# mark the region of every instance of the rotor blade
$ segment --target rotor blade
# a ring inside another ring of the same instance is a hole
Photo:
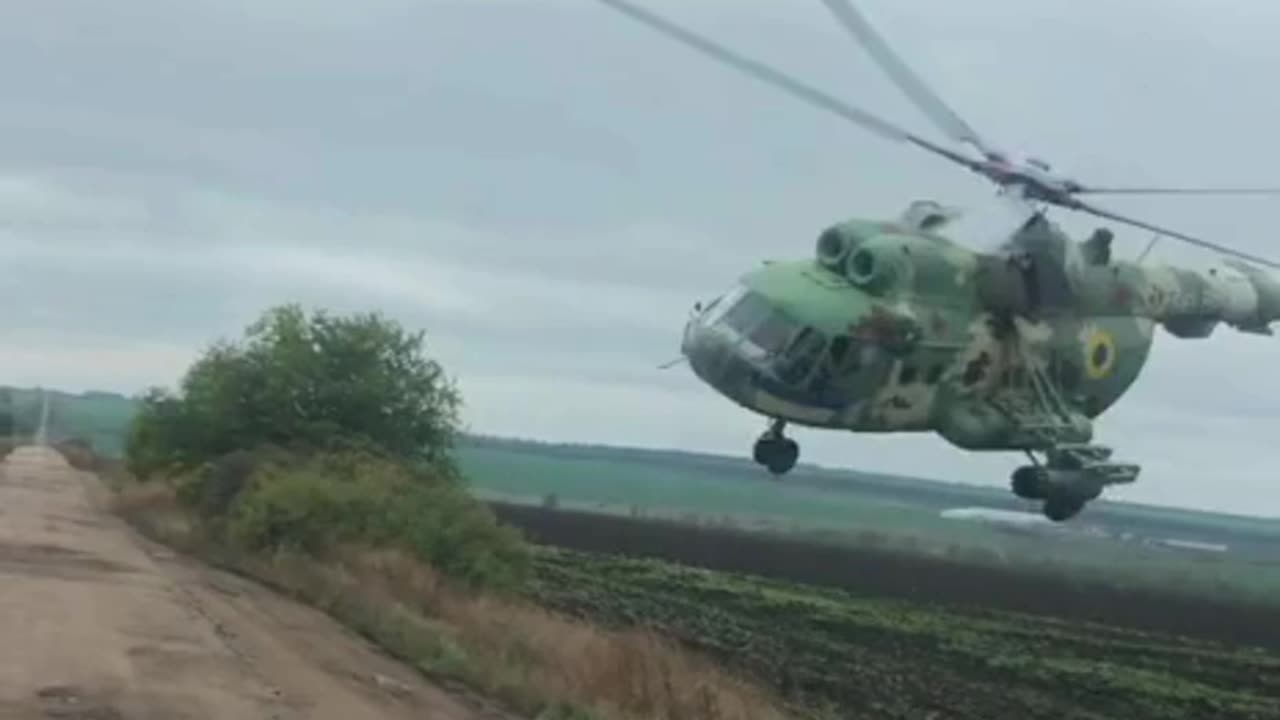
[[[1110,211],[1082,202],[1078,202],[1073,205],[1074,209],[1133,226],[1141,228],[1205,248],[1217,251],[1226,255],[1280,270],[1280,263],[1175,231],[1114,213]]]
[[[834,113],[886,139],[907,142],[944,157],[977,172],[981,172],[981,165],[973,159],[919,137],[876,116],[847,104],[826,93],[759,62],[738,54],[648,11],[621,0],[598,0],[602,3],[685,44],[762,81],[774,85],[811,104]]]
[[[1139,187],[1129,188],[1085,187],[1075,191],[1076,194],[1168,194],[1191,195],[1280,195],[1280,188],[1145,188]]]
[[[968,142],[988,156],[992,153],[973,128],[962,119],[907,66],[860,12],[847,0],[822,0],[830,11],[866,50],[904,94],[947,135],[959,142]]]

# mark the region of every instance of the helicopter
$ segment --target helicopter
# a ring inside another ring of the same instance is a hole
[[[800,447],[785,431],[788,425],[863,433],[933,433],[965,452],[1021,452],[1030,462],[1013,470],[1009,485],[1015,496],[1040,503],[1044,516],[1058,523],[1073,518],[1110,486],[1136,482],[1141,466],[1113,459],[1113,448],[1094,442],[1094,421],[1123,397],[1139,377],[1149,356],[1157,326],[1179,339],[1207,339],[1220,324],[1246,333],[1269,335],[1280,316],[1280,282],[1259,267],[1280,268],[1274,261],[1105,209],[1088,197],[1106,194],[1280,194],[1276,188],[1179,188],[1095,186],[1057,172],[1046,160],[1014,154],[988,143],[936,95],[897,55],[849,0],[821,0],[837,21],[914,104],[963,151],[929,140],[624,0],[598,1],[677,41],[886,139],[918,147],[983,177],[1026,212],[1016,230],[992,251],[967,247],[945,234],[960,212],[931,200],[917,200],[892,218],[848,218],[821,230],[810,257],[765,263],[741,276],[733,288],[706,304],[696,303],[681,336],[681,356],[698,379],[726,398],[767,420],[767,429],[754,441],[753,460],[779,478],[797,465]],[[1072,238],[1047,217],[1049,207],[1081,212],[1157,234],[1221,253],[1227,258],[1205,271],[1162,265],[1113,258],[1111,229],[1099,228],[1082,241]]]

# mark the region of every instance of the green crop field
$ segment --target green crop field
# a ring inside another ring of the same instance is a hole
[[[76,394],[48,389],[49,407],[48,426],[49,440],[54,443],[71,437],[89,441],[99,453],[109,457],[120,457],[123,451],[126,434],[136,408],[136,400],[118,394],[95,392]],[[38,426],[42,407],[42,392],[34,388],[0,387],[15,422],[15,430],[21,433],[31,433]]]
[[[919,478],[881,475],[849,470],[801,466],[778,482],[746,459],[657,450],[592,446],[557,445],[528,441],[466,436],[457,448],[461,464],[478,492],[536,502],[553,495],[565,506],[590,507],[616,512],[633,512],[639,508],[651,514],[729,515],[782,527],[819,529],[878,525],[884,528],[938,531],[938,512],[950,507],[980,506],[1010,510],[1036,511],[1038,505],[1017,499],[1006,487],[974,486]],[[1112,502],[1104,499],[1091,504],[1083,521],[1114,529],[1195,537],[1230,538],[1236,546],[1253,548],[1262,542],[1261,557],[1272,557],[1280,542],[1280,519],[1257,518]]]
[[[895,478],[847,471],[801,468],[779,483],[743,459],[633,449],[550,445],[508,440],[466,438],[459,448],[460,462],[476,493],[490,500],[551,506],[608,515],[676,520],[687,524],[777,533],[845,545],[889,547],[930,555],[1075,573],[1120,583],[1167,586],[1274,601],[1280,594],[1280,521],[1107,502],[1094,503],[1081,517],[1055,532],[944,518],[941,512],[959,506],[980,506],[1007,510],[1028,508],[1003,488],[965,486],[911,478]],[[1159,543],[1167,538],[1221,544],[1228,552],[1213,553],[1176,550]]]
[[[977,719],[1011,718],[1188,720],[1280,718],[1280,653],[1093,624],[996,611],[968,610],[875,598],[645,560],[545,549],[538,556],[537,579],[531,592],[539,602],[570,613],[621,626],[650,625],[769,683],[798,707],[831,717]]]
[[[639,506],[652,514],[700,514],[706,516],[735,516],[745,521],[816,529],[874,524],[906,529],[921,529],[936,525],[933,511],[892,499],[868,498],[839,491],[777,483],[749,471],[703,467],[670,467],[606,458],[567,459],[517,449],[461,447],[460,454],[463,466],[474,487],[505,496],[537,499],[554,494],[567,504],[623,512]]]

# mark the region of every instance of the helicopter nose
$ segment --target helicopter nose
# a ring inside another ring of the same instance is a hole
[[[694,317],[686,324],[681,345],[681,351],[695,375],[718,391],[735,398],[741,389],[747,385],[753,368],[738,352],[732,340],[716,330],[701,317]]]
[[[708,326],[698,316],[694,316],[686,323],[681,342],[681,353],[686,357],[690,366],[699,377],[703,377],[715,368],[728,348]]]

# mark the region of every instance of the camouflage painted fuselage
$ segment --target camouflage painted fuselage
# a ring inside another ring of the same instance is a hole
[[[1044,449],[1060,443],[1084,443],[1092,439],[1092,420],[1114,404],[1136,381],[1150,352],[1156,324],[1178,337],[1206,337],[1219,322],[1257,333],[1280,316],[1280,284],[1249,268],[1225,267],[1203,272],[1109,260],[1107,248],[1071,240],[1041,218],[1034,218],[998,253],[975,253],[917,224],[856,220],[835,225],[819,236],[816,259],[769,263],[743,277],[739,286],[698,313],[686,327],[683,348],[695,373],[722,394],[761,415],[802,425],[865,432],[936,432],[960,448],[989,450]]]

